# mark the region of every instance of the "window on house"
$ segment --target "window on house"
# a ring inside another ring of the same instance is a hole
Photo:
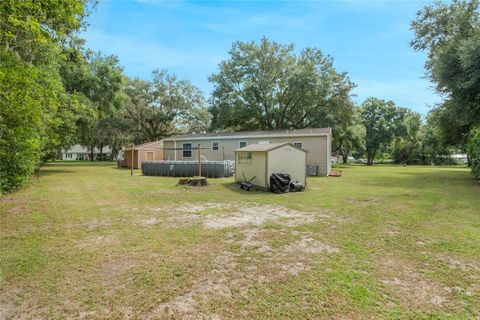
[[[185,158],[191,158],[192,156],[192,144],[190,143],[185,143],[183,144],[183,148],[182,157]]]
[[[245,141],[240,141],[239,143],[239,147],[242,148],[246,146],[247,146],[247,142]]]
[[[251,163],[252,161],[252,152],[239,152],[238,155],[238,162],[241,163]]]
[[[212,150],[214,151],[218,151],[219,149],[219,142],[217,141],[213,141],[212,144]]]
[[[299,148],[303,149],[303,142],[299,141],[295,141],[297,142],[293,142],[293,146],[294,145]]]

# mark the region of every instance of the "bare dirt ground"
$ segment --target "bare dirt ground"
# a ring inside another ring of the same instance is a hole
[[[224,242],[237,250],[233,251],[225,250],[214,258],[211,269],[202,277],[196,280],[193,286],[187,291],[175,297],[170,301],[158,305],[147,317],[151,319],[166,317],[170,317],[186,319],[220,319],[220,315],[205,313],[200,306],[207,304],[209,300],[227,298],[231,297],[233,293],[245,295],[254,284],[277,281],[282,278],[296,276],[302,272],[309,270],[314,266],[316,258],[326,255],[339,253],[339,249],[329,244],[313,238],[312,234],[308,232],[291,231],[287,228],[332,218],[324,213],[305,212],[288,209],[282,206],[262,205],[251,205],[239,206],[209,203],[203,204],[187,203],[176,209],[176,214],[167,218],[163,221],[154,217],[146,218],[142,220],[143,225],[157,223],[168,223],[172,226],[189,223],[201,223],[205,228],[216,229],[228,229]],[[275,229],[265,229],[261,226],[265,223],[274,223],[283,227]],[[272,242],[276,239],[289,239],[291,240],[272,247]],[[151,211],[160,211],[158,208]],[[214,212],[208,215],[209,210]]]

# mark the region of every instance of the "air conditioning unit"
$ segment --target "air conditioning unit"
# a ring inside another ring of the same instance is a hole
[[[310,176],[317,176],[318,174],[318,165],[307,165],[307,175]]]

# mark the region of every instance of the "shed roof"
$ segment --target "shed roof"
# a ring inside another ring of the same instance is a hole
[[[259,144],[254,144],[248,145],[242,148],[236,149],[235,152],[265,152],[273,150],[283,146],[288,145],[294,148],[304,152],[308,152],[306,150],[299,148],[291,143],[283,142],[284,143],[279,143]]]
[[[331,134],[331,128],[310,128],[306,129],[279,130],[257,131],[250,131],[228,132],[221,132],[199,133],[188,134],[178,135],[172,136],[164,139],[165,141],[182,140],[205,139],[211,139],[216,138],[221,139],[223,138],[228,139],[252,137],[259,137],[282,136],[306,136],[313,135],[311,136],[327,135]]]

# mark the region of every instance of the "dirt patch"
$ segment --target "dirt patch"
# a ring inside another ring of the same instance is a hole
[[[160,304],[149,316],[149,318],[175,317],[185,319],[220,319],[219,315],[203,313],[202,305],[207,305],[213,299],[231,298],[233,294],[240,295],[247,295],[249,289],[258,283],[265,283],[277,281],[281,278],[286,277],[297,276],[301,273],[312,268],[314,264],[314,257],[326,253],[339,253],[338,249],[311,238],[309,233],[293,233],[298,237],[297,241],[274,248],[269,245],[269,241],[277,235],[282,235],[288,239],[288,230],[267,230],[255,228],[251,229],[243,229],[227,234],[226,244],[234,245],[240,249],[233,252],[226,250],[213,259],[211,269],[202,279],[198,279],[191,289],[168,302]],[[252,249],[260,255],[253,255],[249,253]]]
[[[298,263],[286,264],[281,266],[282,271],[285,273],[295,276],[299,274],[301,272],[305,271],[306,267],[304,263],[300,262],[296,262]],[[310,269],[309,266],[308,269]]]
[[[18,215],[18,214],[22,214],[28,212],[28,207],[25,205],[21,205],[19,206],[15,206],[10,208],[6,210],[7,214]]]
[[[212,314],[201,314],[197,308],[198,303],[205,302],[213,296],[228,298],[232,295],[229,285],[231,281],[230,275],[237,265],[234,253],[226,251],[215,257],[212,265],[213,267],[203,279],[198,279],[191,289],[185,293],[176,297],[171,301],[158,305],[152,313],[146,318],[151,319],[155,319],[162,316],[179,317],[183,319],[215,319],[220,317]]]
[[[286,208],[282,206],[266,205],[254,205],[236,206],[229,204],[219,204],[213,203],[195,204],[189,203],[175,209],[176,212],[184,213],[173,217],[169,217],[168,219],[175,222],[189,222],[201,220],[205,227],[213,229],[232,228],[236,228],[251,225],[257,226],[267,222],[272,222],[279,223],[286,226],[294,226],[313,222],[319,218],[328,218],[329,216],[325,214],[316,212],[304,212]]]
[[[194,213],[196,214],[201,212],[205,210],[214,209],[227,209],[231,207],[231,205],[225,204],[214,203],[210,203],[206,202],[208,203],[185,203],[175,208],[175,211],[187,213]]]
[[[137,220],[137,224],[138,224],[145,227],[146,226],[154,225],[160,223],[160,219],[159,219],[155,217],[148,217],[146,218]]]
[[[107,261],[101,264],[98,269],[99,273],[108,278],[115,277],[125,273],[131,269],[140,265],[140,261],[132,258],[126,258],[122,259],[118,258],[116,259]]]
[[[68,229],[75,229],[79,228],[82,229],[86,229],[90,231],[103,227],[107,227],[111,225],[111,223],[107,221],[100,219],[94,219],[89,221],[76,223],[66,224],[63,225],[63,228]]]
[[[367,206],[376,204],[380,202],[380,199],[378,198],[371,198],[361,199],[353,198],[350,198],[346,199],[346,201],[347,203],[356,205],[361,206]]]
[[[330,216],[321,212],[305,212],[286,208],[282,206],[268,205],[249,205],[241,206],[230,204],[204,203],[187,203],[169,210],[165,208],[148,208],[149,211],[155,213],[159,212],[168,213],[161,217],[154,215],[138,219],[136,223],[143,226],[155,224],[163,222],[166,226],[179,227],[196,223],[201,223],[207,228],[211,229],[240,228],[248,225],[253,226],[259,226],[267,222],[277,223],[286,227],[291,227],[315,222],[316,221],[330,219]]]
[[[140,208],[138,207],[128,205],[124,204],[123,204],[119,206],[119,209],[122,211],[131,212],[129,213],[134,213],[140,211]]]
[[[307,235],[305,235],[299,240],[295,242],[284,247],[283,249],[285,253],[292,254],[296,253],[313,254],[319,254],[324,252],[329,253],[338,253],[339,249],[327,244],[325,244],[317,240],[313,239]]]
[[[264,230],[256,228],[250,229],[242,230],[240,238],[243,236],[242,240],[234,233],[231,237],[230,242],[238,244],[244,249],[249,249],[254,248],[257,252],[261,252],[266,253],[273,250],[268,243],[268,237],[266,237]]]
[[[76,246],[77,248],[82,249],[93,248],[97,248],[103,246],[113,245],[118,243],[119,239],[116,237],[112,235],[102,236],[95,235],[93,236],[88,236],[79,241]]]
[[[480,263],[461,260],[457,258],[455,258],[449,257],[451,258],[446,258],[444,259],[447,263],[450,268],[453,269],[460,269],[461,271],[468,272],[480,272]]]
[[[211,215],[207,216],[204,222],[204,225],[209,228],[216,229],[237,227],[241,227],[247,225],[260,225],[266,222],[276,222],[286,226],[294,226],[302,224],[312,223],[317,215],[313,213],[309,213],[288,209],[284,207],[271,205],[269,206],[259,206],[241,207],[229,214],[225,215]]]
[[[385,276],[382,282],[391,288],[391,294],[401,300],[406,307],[410,307],[415,306],[415,308],[423,310],[431,310],[437,307],[442,306],[449,302],[448,292],[445,291],[440,283],[428,278],[424,275],[416,270],[412,265],[405,261],[390,258],[381,261],[379,265]]]

